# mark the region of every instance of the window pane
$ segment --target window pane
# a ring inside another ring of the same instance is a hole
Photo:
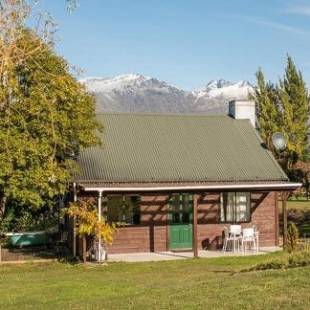
[[[191,223],[192,219],[192,215],[191,217],[192,211],[192,195],[191,195],[187,193],[182,193],[180,194],[175,194],[171,195],[170,199],[169,208],[169,220],[170,218],[172,224],[187,224]]]
[[[180,213],[173,213],[172,216],[172,223],[176,224],[180,223]]]
[[[185,224],[189,224],[190,222],[190,216],[189,212],[183,212],[182,217],[182,223]]]
[[[124,196],[109,196],[107,203],[107,218],[109,222],[118,222],[128,224],[140,224],[140,205],[139,207],[140,201],[139,196],[126,197]]]
[[[183,205],[187,208],[188,208],[189,202],[189,198],[188,194],[184,194],[183,197]]]
[[[250,220],[250,193],[246,192],[230,192],[226,193],[221,193],[221,201],[220,218],[222,222],[245,222]]]
[[[130,198],[129,196],[132,206],[133,204],[133,219],[132,224],[137,225],[141,224],[140,223],[140,196],[131,196]]]
[[[249,221],[250,209],[249,193],[243,193],[237,192],[236,195],[236,221],[241,222]]]
[[[220,200],[220,218],[221,222],[225,222],[226,220],[226,213],[225,215],[226,208],[225,210],[227,195],[225,193],[221,193]]]
[[[235,219],[234,214],[235,197],[234,193],[229,192],[228,194],[227,192],[227,197],[226,214],[226,221],[230,222],[234,222]]]
[[[119,209],[121,208],[123,202],[122,197],[123,196],[111,196],[113,197],[108,197],[107,204],[107,217],[108,221],[113,222],[120,222],[121,220],[121,213]]]

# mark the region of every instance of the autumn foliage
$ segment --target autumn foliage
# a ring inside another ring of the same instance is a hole
[[[107,223],[104,217],[99,220],[95,202],[92,198],[88,200],[75,202],[70,204],[70,206],[67,212],[70,217],[75,218],[76,223],[77,227],[77,233],[83,240],[83,257],[84,263],[86,260],[86,241],[91,239],[94,240],[98,240],[101,238],[103,244],[112,244],[113,238],[115,231],[115,225]]]

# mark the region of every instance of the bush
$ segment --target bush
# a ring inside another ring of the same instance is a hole
[[[42,230],[46,230],[54,227],[58,225],[59,220],[59,216],[58,212],[56,208],[52,209],[47,207],[36,210],[29,208],[24,207],[24,208],[12,205],[7,208],[6,213],[0,220],[0,233],[15,232],[20,232]]]
[[[310,251],[300,251],[288,254],[283,252],[283,256],[274,258],[266,262],[258,264],[251,268],[244,271],[253,271],[264,270],[279,269],[294,268],[299,267],[310,266]]]
[[[288,259],[288,267],[292,268],[295,267],[310,266],[310,251],[300,251],[302,252],[297,252],[293,254],[290,255]]]
[[[254,267],[250,268],[250,271],[261,270],[278,269],[282,269],[287,268],[288,262],[287,257],[283,256],[285,257],[280,257],[272,259],[269,261],[255,265]]]
[[[287,248],[288,252],[292,252],[296,250],[297,249],[297,245],[299,237],[299,233],[297,228],[295,224],[292,222],[290,222],[289,225],[287,233]]]

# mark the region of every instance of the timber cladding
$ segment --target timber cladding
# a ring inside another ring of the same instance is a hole
[[[114,238],[113,245],[108,247],[108,252],[113,253],[147,252],[167,251],[168,229],[167,223],[168,217],[168,205],[169,195],[159,195],[154,194],[150,195],[141,195],[140,208],[141,224],[136,226],[122,227],[118,228]]]
[[[163,251],[169,250],[168,205],[170,194],[147,193],[149,194],[141,194],[140,207],[140,225],[122,227],[118,228],[112,245],[108,247],[108,253],[125,253]],[[228,223],[220,223],[220,193],[215,192],[201,194],[198,200],[198,245],[200,249],[205,248],[214,249],[222,247],[223,227],[231,225]],[[272,246],[276,245],[278,240],[277,231],[278,231],[277,210],[275,198],[275,192],[251,192],[251,222],[241,224],[244,228],[255,224],[259,231],[260,237],[260,246]]]
[[[220,223],[220,193],[210,193],[202,196],[199,200],[198,213],[198,230],[199,248],[206,248],[217,249],[222,247],[223,231],[225,226],[229,226],[229,223]],[[242,223],[242,227],[249,227],[255,225],[259,232],[260,246],[273,246],[277,244],[277,220],[275,214],[277,215],[275,201],[275,192],[251,192],[251,221],[247,223]]]

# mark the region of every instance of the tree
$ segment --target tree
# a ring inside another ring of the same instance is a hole
[[[287,150],[287,167],[290,168],[296,161],[304,156],[306,152],[308,144],[308,140],[307,136],[308,132],[308,122],[309,102],[308,93],[301,72],[297,70],[292,58],[288,55],[287,60],[287,65],[283,79],[279,82],[278,93],[282,108],[282,121],[283,125],[282,130],[286,136],[288,141]]]
[[[308,141],[307,137],[308,127],[308,108],[309,102],[307,90],[301,73],[297,71],[292,58],[288,56],[287,61],[287,65],[283,80],[280,80],[279,85],[275,85],[265,82],[264,74],[260,68],[256,74],[257,82],[257,87],[253,96],[257,106],[257,114],[260,134],[267,146],[274,154],[285,171],[288,173],[295,162],[299,159],[305,158],[307,154]],[[283,133],[288,140],[287,149],[280,154],[275,150],[272,144],[271,139],[272,134],[279,131]]]
[[[57,30],[56,23],[48,12],[38,10],[40,0],[0,0],[0,43],[1,59],[0,74],[5,76],[7,68],[12,62],[20,63],[29,57],[40,48],[41,44],[44,43],[53,46],[54,42],[54,35]],[[38,46],[34,46],[34,50],[26,51],[16,46],[16,42],[23,36],[23,32],[26,27],[26,22],[31,19],[34,25],[31,30],[42,40]],[[72,12],[78,5],[77,0],[66,0],[68,12]]]
[[[303,184],[303,188],[293,193],[298,196],[303,196],[307,199],[310,200],[310,162],[303,161],[299,161],[295,164],[294,164],[289,176],[292,181],[299,182]]]
[[[78,154],[80,147],[87,147],[100,143],[96,135],[96,130],[101,128],[95,118],[95,106],[93,97],[88,94],[83,86],[71,75],[69,66],[65,60],[55,54],[51,46],[45,43],[33,30],[21,28],[16,36],[12,36],[6,41],[4,37],[0,37],[0,165],[0,200],[2,216],[5,212],[5,200],[15,200],[21,205],[37,207],[53,202],[56,196],[64,194],[68,185],[77,169],[73,156]]]
[[[259,69],[256,74],[257,82],[257,87],[253,97],[256,102],[257,112],[257,118],[259,126],[260,133],[262,138],[270,150],[273,150],[271,139],[272,134],[280,130],[281,124],[281,117],[277,95],[275,86],[271,83],[266,83],[265,80],[264,75],[261,69]]]
[[[299,233],[297,228],[295,224],[296,223],[290,222],[288,227],[287,236],[287,250],[290,252],[296,251],[298,242],[299,237]]]
[[[95,202],[90,199],[88,200],[71,203],[69,208],[67,212],[70,217],[74,217],[76,220],[76,224],[78,228],[77,234],[82,238],[83,242],[83,262],[86,263],[87,249],[87,239],[94,237],[96,241],[97,240],[102,239],[105,244],[112,244],[113,238],[115,231],[115,225],[113,224],[111,225],[106,222],[104,218],[98,219],[98,212],[96,211]]]

